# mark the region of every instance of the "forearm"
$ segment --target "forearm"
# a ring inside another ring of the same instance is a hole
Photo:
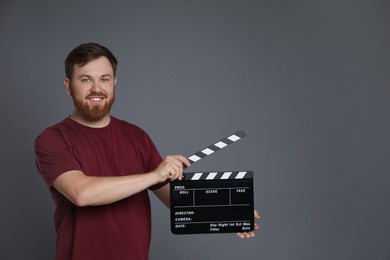
[[[66,172],[55,181],[54,186],[59,191],[75,204],[79,206],[92,206],[109,204],[124,199],[150,187],[151,186],[159,182],[159,178],[154,173],[146,174],[139,174],[124,176],[101,177],[87,176],[80,172]]]
[[[152,191],[154,192],[154,193],[164,205],[168,208],[170,208],[170,183],[167,184],[162,187]]]

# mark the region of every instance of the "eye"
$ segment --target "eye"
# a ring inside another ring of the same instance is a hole
[[[90,83],[91,81],[91,79],[89,78],[82,78],[81,81],[83,83]]]
[[[103,78],[100,80],[104,83],[106,83],[110,81],[110,78]]]

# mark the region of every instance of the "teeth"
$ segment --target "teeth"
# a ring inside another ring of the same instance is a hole
[[[99,98],[95,97],[97,98],[90,98],[91,101],[99,101],[103,99],[104,98]]]

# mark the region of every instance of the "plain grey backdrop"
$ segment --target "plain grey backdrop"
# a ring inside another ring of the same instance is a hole
[[[390,60],[389,1],[316,0],[298,1],[279,0],[239,1],[104,1],[0,0],[1,172],[0,259],[53,259],[55,243],[53,216],[54,205],[42,180],[35,168],[33,142],[39,132],[69,115],[73,105],[63,86],[65,56],[77,45],[84,42],[98,42],[110,48],[119,60],[117,98],[112,114],[140,126],[151,135],[162,155],[177,153],[188,155],[239,129],[246,131],[247,138],[203,160],[192,167],[190,171],[233,170],[255,170],[255,206],[262,215],[261,229],[253,240],[240,240],[232,234],[194,235],[176,236],[170,233],[169,212],[152,195],[153,213],[153,236],[150,259],[324,259],[390,259],[390,183],[389,136]]]

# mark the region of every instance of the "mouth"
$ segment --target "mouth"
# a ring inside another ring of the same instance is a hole
[[[105,99],[104,97],[88,97],[87,99],[93,102],[99,102]]]

